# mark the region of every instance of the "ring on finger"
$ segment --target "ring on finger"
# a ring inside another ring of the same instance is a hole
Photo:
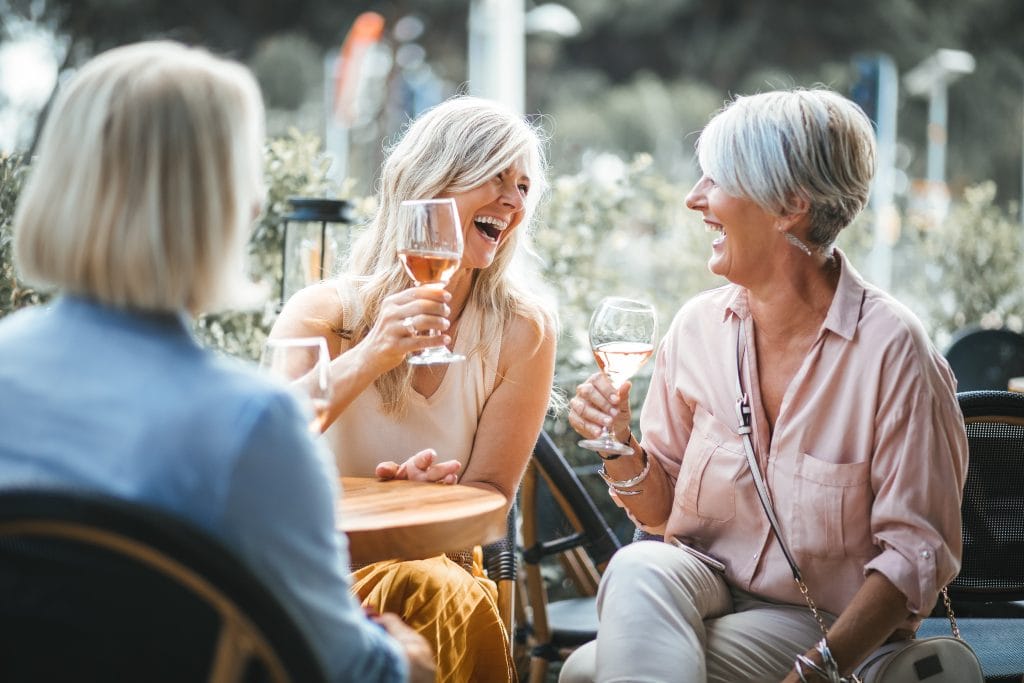
[[[418,331],[413,324],[413,318],[410,316],[403,319],[401,323],[410,336],[417,336]]]

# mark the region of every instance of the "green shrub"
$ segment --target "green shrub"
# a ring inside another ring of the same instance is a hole
[[[946,220],[930,228],[911,233],[907,246],[910,256],[902,263],[908,286],[907,297],[920,303],[913,308],[922,318],[939,348],[945,348],[951,335],[966,325],[979,324],[985,327],[1007,326],[1020,331],[1024,312],[1024,278],[1022,274],[1022,229],[1014,206],[1004,208],[995,204],[996,186],[990,181],[966,188],[962,200],[954,203]]]
[[[15,208],[28,166],[21,155],[0,153],[0,317],[22,307],[39,303],[46,300],[47,296],[24,284],[17,276],[14,270],[12,248],[12,222]]]

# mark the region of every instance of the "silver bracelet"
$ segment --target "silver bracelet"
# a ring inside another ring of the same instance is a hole
[[[645,480],[649,474],[651,465],[650,460],[645,450],[641,449],[643,464],[641,472],[632,478],[624,480],[616,480],[611,478],[605,470],[605,466],[603,463],[598,471],[599,476],[617,493],[624,495],[636,495],[642,492],[642,490],[628,490],[633,488]]]
[[[845,683],[851,679],[841,677],[838,665],[828,646],[826,639],[822,638],[815,646],[822,659],[822,664],[818,665],[805,655],[797,655],[794,665],[797,675],[802,682],[809,683],[805,676],[804,667],[822,679],[831,683]]]

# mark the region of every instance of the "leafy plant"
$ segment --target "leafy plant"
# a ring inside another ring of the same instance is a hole
[[[1002,208],[995,203],[996,185],[990,181],[966,188],[962,201],[954,203],[946,220],[911,235],[909,247],[913,254],[903,266],[910,285],[909,292],[919,303],[920,313],[940,349],[945,347],[952,333],[967,325],[979,324],[985,327],[1010,327],[1020,331],[1024,312],[1024,277],[1020,268],[1024,252],[1019,221],[1015,218],[1016,207]]]
[[[292,196],[325,197],[337,194],[338,190],[328,176],[330,160],[322,153],[319,137],[292,129],[287,136],[271,140],[265,150],[265,183],[267,190],[265,209],[250,238],[250,267],[253,278],[267,287],[267,300],[261,308],[255,310],[218,312],[202,316],[196,321],[195,330],[200,340],[207,345],[230,355],[257,360],[277,310],[276,294],[282,270],[283,218],[291,209],[287,199]]]
[[[24,284],[18,277],[13,265],[12,224],[14,211],[28,168],[26,161],[20,154],[0,154],[0,317],[22,307],[39,303],[47,299],[47,295]]]

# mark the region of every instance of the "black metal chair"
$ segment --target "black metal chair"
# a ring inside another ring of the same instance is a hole
[[[185,521],[140,505],[105,496],[53,491],[4,491],[0,493],[0,679],[6,683],[142,681],[157,683],[268,681],[275,683],[319,683],[325,680],[319,661],[289,615],[259,579],[217,540]]]
[[[957,393],[965,422],[969,444],[969,464],[961,510],[963,527],[963,558],[960,573],[948,588],[952,605],[964,638],[977,652],[987,681],[1021,681],[1024,674],[1024,602],[1024,550],[1024,395],[1003,391],[974,391]],[[918,636],[949,635],[950,626],[940,601],[935,613],[922,624]]]
[[[550,663],[563,660],[572,650],[596,637],[598,623],[595,602],[600,573],[621,544],[563,454],[543,431],[538,438],[530,464],[520,489],[525,593],[529,609],[529,621],[518,630],[518,638],[529,646],[530,660],[529,682],[543,683]],[[550,600],[541,568],[541,560],[557,556],[577,596]]]
[[[1007,329],[983,329],[975,326],[966,328],[956,333],[945,354],[958,383],[958,391],[993,390],[1006,390],[1010,378],[1024,376],[1024,335]]]

